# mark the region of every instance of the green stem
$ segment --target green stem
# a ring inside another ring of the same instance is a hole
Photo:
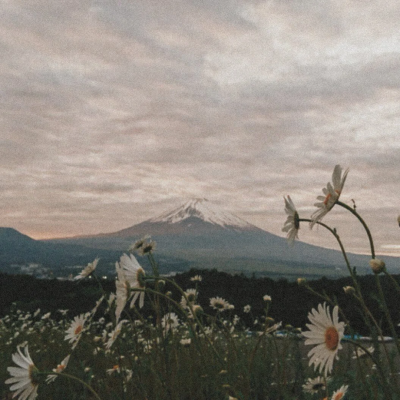
[[[376,258],[375,257],[375,251],[372,236],[369,229],[367,225],[363,219],[353,208],[342,202],[338,200],[336,203],[352,213],[359,220],[363,226],[368,236],[369,241],[370,245],[372,259]]]
[[[77,377],[64,372],[61,373],[57,372],[40,372],[41,375],[45,375],[49,376],[50,375],[55,375],[62,376],[69,379],[74,380],[80,383],[88,389],[98,400],[102,400],[100,396],[96,393],[92,387],[85,382],[79,378]]]

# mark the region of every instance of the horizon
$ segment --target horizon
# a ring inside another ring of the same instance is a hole
[[[35,240],[43,241],[50,240],[66,239],[77,238],[87,236],[92,236],[115,233],[135,226],[144,222],[152,222],[152,220],[157,219],[166,215],[164,214],[172,214],[178,209],[186,205],[194,200],[204,200],[208,203],[211,203],[212,207],[215,207],[215,203],[211,202],[205,198],[194,198],[182,202],[179,207],[175,207],[168,210],[164,210],[162,213],[152,217],[127,226],[122,227],[114,231],[106,231],[89,233],[84,233],[77,235],[49,237],[35,238],[31,236],[12,227],[0,227],[3,228],[13,229]],[[319,247],[340,251],[340,249],[333,246],[325,246],[321,244],[316,243],[312,243],[305,241],[296,239],[295,242],[300,242],[312,244]],[[370,255],[370,251],[362,252],[358,252],[346,250],[348,253],[364,255]],[[238,216],[218,207],[213,209],[225,213],[230,214],[235,217]],[[393,257],[398,257],[400,256],[392,253],[386,253],[380,252],[381,255]],[[264,231],[275,235],[275,234],[274,233],[259,227],[253,224],[250,224]],[[284,239],[287,237],[280,235],[276,235]],[[246,220],[239,217],[241,219],[245,222],[248,223]],[[148,234],[152,236],[150,231]]]
[[[371,230],[377,255],[400,256],[399,199],[400,144],[398,138],[400,115],[400,34],[398,27],[400,4],[393,0],[372,2],[366,4],[335,0],[325,2],[233,1],[168,0],[161,2],[134,2],[122,0],[117,4],[99,1],[63,3],[46,0],[4,2],[0,16],[2,53],[0,83],[4,93],[0,115],[2,119],[0,168],[2,179],[0,226],[9,226],[35,239],[76,236],[116,231],[134,225],[179,205],[185,198],[204,197],[257,227],[282,237],[285,218],[283,196],[290,195],[302,217],[308,218],[315,210],[314,204],[330,180],[335,164],[351,169],[340,199],[351,207],[354,201]],[[368,238],[357,220],[343,209],[335,207],[323,220],[337,229],[350,253],[369,254]],[[298,239],[306,243],[337,249],[335,241],[316,227],[311,231],[303,226]]]

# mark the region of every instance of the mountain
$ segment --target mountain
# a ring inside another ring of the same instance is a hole
[[[291,248],[285,239],[261,229],[226,211],[205,199],[193,199],[177,208],[127,228],[112,233],[53,240],[52,243],[68,243],[93,248],[126,251],[133,242],[148,234],[157,242],[157,256],[159,260],[161,272],[166,273],[181,271],[190,268],[214,268],[231,272],[296,278],[300,276],[306,276],[315,278],[323,276],[338,277],[348,274],[341,252],[307,244],[302,242],[297,242]],[[356,266],[359,273],[370,273],[367,256],[348,254],[351,265]],[[397,258],[384,259],[389,267],[399,262]]]
[[[12,228],[6,227],[0,227],[0,271],[13,272],[18,265],[39,264],[47,268],[56,269],[61,269],[68,265],[85,265],[97,257],[102,257],[103,261],[109,259],[114,259],[121,253],[102,249],[95,249],[73,244],[54,243],[35,240],[23,234]]]

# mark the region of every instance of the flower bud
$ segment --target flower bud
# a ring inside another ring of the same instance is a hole
[[[297,284],[300,286],[304,286],[306,283],[306,279],[304,278],[298,278],[297,280]]]
[[[376,259],[370,259],[369,263],[372,270],[375,274],[378,274],[384,271],[385,269],[385,264],[382,260],[374,258]]]
[[[343,287],[343,289],[345,293],[345,294],[350,295],[354,295],[355,293],[355,288],[352,286],[347,286]]]

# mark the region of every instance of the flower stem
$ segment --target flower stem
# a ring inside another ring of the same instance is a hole
[[[367,234],[369,240],[371,252],[371,255],[374,260],[375,257],[375,251],[372,236],[369,229],[367,225],[363,219],[357,212],[356,210],[344,203],[338,200],[336,203],[349,211],[360,221],[364,228]]]
[[[74,380],[80,383],[84,386],[94,395],[96,399],[101,400],[102,400],[100,396],[95,392],[93,388],[81,379],[77,377],[64,372],[61,373],[57,372],[42,372],[39,374],[47,375],[47,376],[51,375],[55,375],[62,376],[69,379]]]

